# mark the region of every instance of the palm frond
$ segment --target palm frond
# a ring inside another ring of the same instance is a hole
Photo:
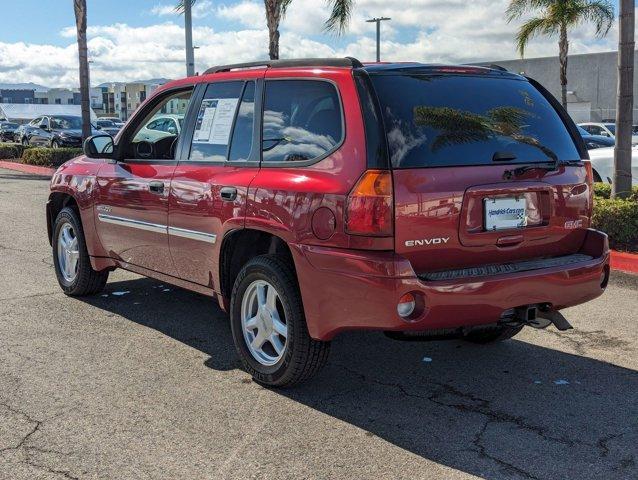
[[[511,0],[505,12],[505,17],[508,22],[518,19],[527,13],[533,12],[539,9],[548,8],[553,4],[556,3],[555,0]]]
[[[195,4],[197,0],[179,0],[174,10],[179,13],[183,13],[184,11],[185,5],[185,1],[190,1],[191,5]]]
[[[354,1],[352,0],[328,0],[328,4],[332,6],[332,10],[330,16],[324,25],[324,30],[327,31],[334,32],[338,35],[343,34],[347,29],[351,15]]]
[[[614,19],[614,9],[612,4],[606,0],[585,0],[580,13],[580,19],[594,23],[596,30],[596,35],[599,37],[604,37],[612,27]]]
[[[286,13],[288,8],[292,2],[292,0],[280,0],[280,6],[281,16],[284,17]]]
[[[543,17],[537,17],[529,20],[521,26],[515,38],[517,50],[522,58],[524,57],[525,49],[530,40],[534,37],[547,31],[547,27],[548,19]]]

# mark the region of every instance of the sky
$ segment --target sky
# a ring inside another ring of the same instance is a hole
[[[512,39],[520,23],[507,24],[503,16],[509,0],[357,0],[347,34],[340,36],[323,32],[323,23],[330,13],[324,0],[294,0],[281,24],[280,58],[353,56],[363,61],[375,59],[375,27],[364,19],[379,16],[392,17],[391,21],[382,23],[382,60],[460,63],[518,58]],[[175,0],[87,0],[89,49],[92,85],[112,81],[130,81],[161,77],[174,78],[185,76],[183,17],[174,12]],[[76,34],[72,0],[1,0],[0,17],[0,83],[34,82],[51,87],[78,87]],[[202,71],[213,65],[267,59],[268,43],[263,0],[198,0],[193,12],[196,71]],[[617,50],[617,24],[603,40],[595,38],[593,25],[584,24],[570,33],[570,54]],[[540,37],[531,42],[526,52],[526,58],[557,55],[557,39]]]

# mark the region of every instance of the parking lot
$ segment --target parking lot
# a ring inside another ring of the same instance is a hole
[[[82,299],[65,297],[57,287],[45,227],[44,206],[48,192],[48,179],[0,169],[0,479],[113,478],[220,479],[231,478],[357,478],[539,478],[638,478],[638,277],[615,273],[604,297],[564,312],[576,329],[568,332],[525,330],[514,340],[490,347],[457,342],[408,343],[390,340],[380,333],[348,333],[336,338],[328,366],[315,381],[287,390],[268,390],[253,382],[239,367],[226,317],[211,299],[120,270],[112,274],[104,294]]]

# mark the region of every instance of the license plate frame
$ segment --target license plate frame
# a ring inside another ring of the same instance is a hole
[[[527,211],[527,199],[523,196],[506,196],[504,197],[488,197],[483,199],[483,222],[485,231],[497,231],[504,230],[521,229],[526,227],[528,218]]]

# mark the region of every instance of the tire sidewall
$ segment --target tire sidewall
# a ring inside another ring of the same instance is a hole
[[[61,288],[67,293],[72,293],[78,285],[81,275],[81,269],[83,268],[86,256],[83,254],[86,249],[84,242],[84,238],[80,223],[74,211],[69,208],[64,208],[57,216],[54,227],[52,240],[52,244],[54,267],[57,278]],[[74,230],[78,243],[79,256],[78,261],[78,272],[73,282],[68,282],[61,273],[58,258],[58,239],[62,226],[66,223],[70,223]]]
[[[299,293],[290,288],[279,269],[271,267],[267,262],[261,261],[262,257],[258,257],[246,265],[236,280],[232,295],[230,316],[231,320],[231,329],[235,346],[245,368],[253,377],[258,382],[270,385],[285,383],[285,379],[292,363],[294,362],[297,329],[300,328],[299,322],[305,322],[302,309],[298,308]],[[288,331],[286,349],[284,355],[275,365],[269,366],[263,365],[256,360],[248,348],[245,341],[241,317],[241,308],[243,297],[248,287],[256,280],[264,280],[270,283],[277,291],[285,313]]]

